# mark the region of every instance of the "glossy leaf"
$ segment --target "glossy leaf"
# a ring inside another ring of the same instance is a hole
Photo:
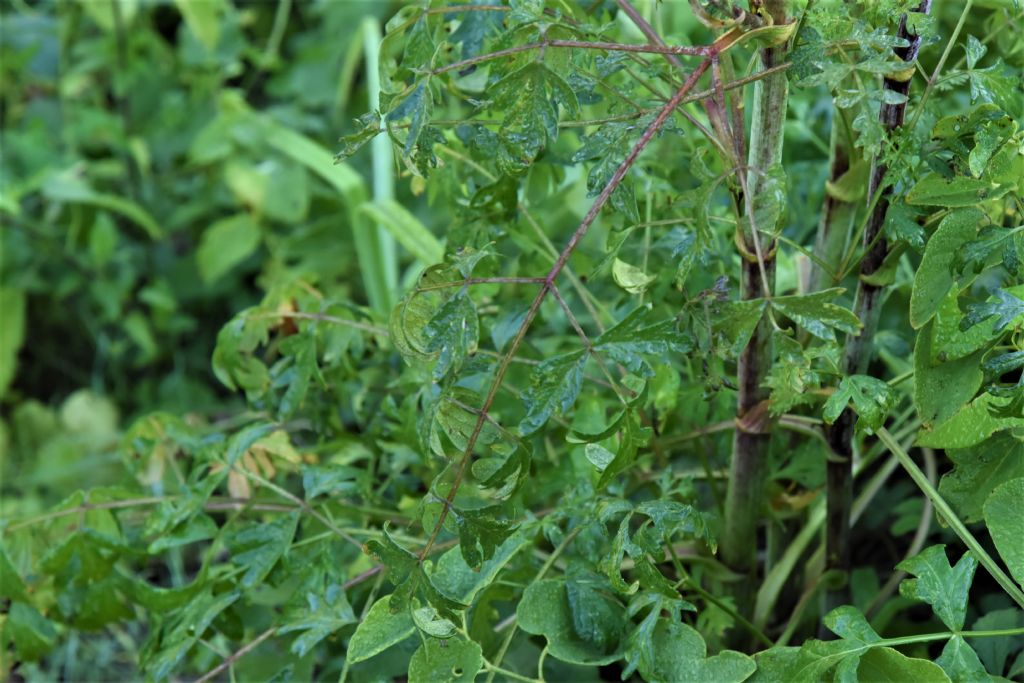
[[[983,507],[984,519],[1001,558],[1018,584],[1024,586],[1024,534],[1019,533],[1024,526],[1024,508],[1020,505],[1024,494],[1024,476],[1008,481],[998,486],[987,499]]]
[[[352,663],[358,663],[376,655],[412,635],[415,627],[410,610],[391,611],[389,598],[385,597],[376,601],[359,623],[348,644],[347,656]]]
[[[897,398],[890,386],[884,381],[865,375],[852,375],[842,379],[839,386],[825,404],[822,415],[827,424],[833,424],[847,406],[851,406],[858,416],[858,424],[871,433],[881,427],[888,413],[896,406]]]
[[[897,567],[917,577],[916,579],[906,579],[900,585],[900,594],[906,597],[923,601],[931,605],[934,612],[950,630],[958,631],[963,628],[969,590],[979,561],[968,553],[963,555],[956,565],[951,567],[946,557],[945,546],[937,545],[929,548],[919,554],[900,563]]]
[[[771,306],[778,312],[790,318],[808,332],[816,337],[825,341],[836,341],[835,330],[847,333],[855,333],[860,329],[861,323],[855,315],[847,309],[830,302],[844,291],[840,287],[808,295],[775,297],[771,301]]]
[[[910,305],[910,322],[915,329],[919,329],[933,317],[947,293],[954,284],[952,266],[956,253],[976,236],[978,226],[982,224],[984,216],[978,209],[968,208],[953,212],[946,216],[928,242],[920,265],[915,276]]]
[[[947,454],[954,464],[954,469],[943,475],[938,488],[940,494],[954,509],[965,523],[977,522],[983,518],[983,505],[995,488],[1002,483],[1024,476],[1024,443],[1004,431],[978,446],[961,450],[948,450]]]

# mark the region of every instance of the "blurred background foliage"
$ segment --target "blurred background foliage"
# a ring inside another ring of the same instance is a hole
[[[4,513],[28,513],[57,501],[74,486],[101,483],[119,475],[108,466],[120,425],[152,409],[217,419],[245,407],[215,379],[210,362],[218,330],[233,314],[259,301],[268,283],[303,280],[342,300],[364,301],[345,202],[365,195],[358,175],[343,176],[353,185],[347,198],[323,176],[340,170],[313,166],[330,158],[346,120],[367,110],[361,34],[367,18],[393,14],[396,3],[368,1],[197,2],[2,2],[0,29],[2,81],[2,289],[0,293],[0,397],[2,401]],[[319,147],[320,157],[302,159],[269,138],[266,126],[286,128]],[[368,173],[369,150],[351,161]]]
[[[250,469],[269,479],[317,462],[315,451],[331,462],[301,469],[308,499],[330,490],[358,493],[375,519],[405,520],[436,463],[414,450],[420,394],[432,382],[429,370],[405,367],[396,353],[381,353],[391,303],[425,264],[442,261],[441,234],[458,246],[508,237],[519,263],[482,263],[480,269],[540,272],[589,205],[586,174],[571,161],[579,139],[560,137],[517,196],[515,184],[467,188],[441,162],[428,179],[394,161],[385,135],[337,165],[338,136],[358,130],[351,120],[375,108],[376,46],[382,24],[406,3],[381,0],[0,0],[0,221],[0,518],[23,520],[82,505],[81,489],[118,485],[159,495],[175,473],[186,496],[199,489],[213,450],[240,426],[263,416],[307,433],[295,447],[275,433],[240,431],[228,444],[254,456]],[[94,585],[62,587],[60,577],[81,575],[83,562],[98,562],[107,574],[117,555],[96,559],[82,549],[47,558],[47,597],[72,627],[59,634],[40,616],[22,613],[19,651],[47,657],[18,671],[28,678],[77,680],[136,676],[140,660],[159,678],[196,650],[189,670],[207,671],[224,658],[185,639],[178,644],[170,621],[158,647],[122,601],[104,601],[104,613],[84,614]],[[789,182],[787,238],[802,244],[814,233],[827,175],[830,98],[825,88],[806,88],[793,95],[786,151]],[[216,626],[238,640],[268,605],[288,615],[317,612],[301,587],[336,579],[360,575],[372,562],[355,548],[334,549],[296,546],[272,586]],[[731,419],[734,397],[660,371],[655,388],[659,405],[678,432]],[[139,575],[161,586],[185,587],[197,558],[150,545],[150,558],[130,554]],[[588,481],[590,467],[580,453],[552,460],[530,490],[531,504],[564,495],[566,481]],[[970,32],[993,36],[991,49],[1017,72],[1024,61],[1016,29],[995,31],[993,14],[984,13],[967,24]],[[711,34],[694,20],[686,2],[668,3],[662,13],[668,34],[681,44],[706,43]],[[22,535],[6,549],[20,569],[70,534],[66,525],[52,525],[37,537]],[[731,267],[731,234],[692,277],[690,290],[715,295],[716,278]],[[142,545],[176,528],[164,509],[150,522],[124,523],[124,537]],[[917,509],[871,510],[870,528],[898,527],[906,535]],[[172,606],[131,596],[156,612],[181,608],[183,624],[211,605],[183,592]],[[493,329],[514,330],[524,311],[481,307]],[[370,662],[355,678],[405,673],[407,658]],[[573,258],[579,273],[595,273],[607,258],[590,245]],[[174,458],[155,455],[164,442],[204,464],[181,476]],[[552,322],[536,342],[541,357],[572,332]],[[184,541],[210,538],[200,513],[176,532]],[[946,34],[959,15],[958,3],[936,3],[937,22]],[[680,190],[655,184],[658,176],[693,180],[678,168],[643,176],[653,194]],[[256,652],[243,665],[265,676],[279,667],[272,657]],[[591,304],[603,309],[630,301],[609,285]],[[914,340],[907,337],[882,340],[885,350],[905,359]],[[796,285],[796,264],[780,262],[780,290]],[[809,489],[820,485],[821,471],[786,473]],[[701,439],[716,458],[727,452],[726,435]],[[230,494],[249,498],[252,479],[227,481]],[[951,81],[938,87],[966,107],[970,97]],[[302,647],[296,678],[309,678],[314,663]],[[649,170],[677,159],[652,155],[643,162]],[[672,142],[699,159],[690,137]],[[542,218],[543,226],[517,210],[517,201]],[[611,231],[599,225],[594,243],[604,244]],[[89,512],[97,529],[108,522],[99,512]],[[655,254],[671,265],[671,244]],[[107,503],[129,495],[109,487]],[[620,253],[635,258],[638,247],[628,243]],[[285,619],[284,629],[315,628]],[[532,575],[515,567],[510,581]],[[509,337],[491,333],[499,350]],[[665,280],[653,300],[674,287]],[[226,636],[215,644],[232,651]]]

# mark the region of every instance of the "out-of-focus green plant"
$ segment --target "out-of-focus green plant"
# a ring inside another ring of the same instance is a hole
[[[160,4],[85,2],[4,9],[4,173],[3,337],[4,479],[0,595],[4,671],[32,680],[87,678],[474,681],[648,680],[652,681],[1019,680],[1024,674],[1024,554],[1020,538],[1023,318],[1021,12],[1012,2],[657,2],[531,0],[397,3],[179,2]]]

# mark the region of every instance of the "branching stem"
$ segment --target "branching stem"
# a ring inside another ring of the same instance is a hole
[[[644,132],[593,204],[545,277],[545,282],[535,297],[516,335],[510,343],[508,351],[498,365],[492,382],[456,470],[454,480],[428,541],[419,555],[420,562],[426,557],[441,531],[462,480],[472,458],[474,448],[486,421],[485,415],[489,412],[514,356],[524,339],[544,300],[575,250],[615,190],[635,163],[640,154],[663,126],[683,98],[694,86],[707,69],[710,63],[706,58],[698,66]]]

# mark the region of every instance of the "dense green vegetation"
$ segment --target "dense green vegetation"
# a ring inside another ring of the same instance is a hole
[[[671,681],[1024,681],[1024,14],[1014,0],[914,1],[529,0],[380,2],[368,0],[0,0],[0,220],[0,680]]]

